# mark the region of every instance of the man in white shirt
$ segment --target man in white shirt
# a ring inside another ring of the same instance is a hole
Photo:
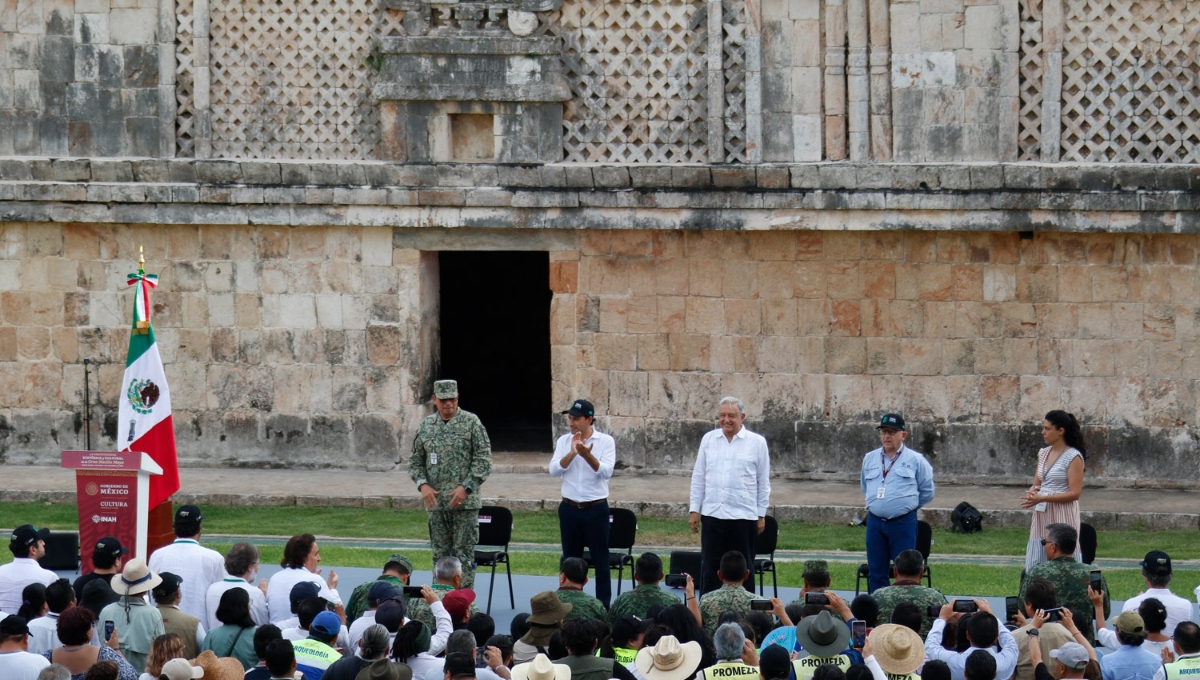
[[[202,547],[198,542],[202,532],[203,515],[195,505],[183,505],[176,511],[173,528],[177,538],[173,543],[158,549],[151,555],[148,567],[155,573],[169,572],[180,576],[186,585],[182,590],[182,599],[178,605],[180,610],[197,618],[202,622],[209,621],[206,600],[208,587],[225,577],[224,558],[214,550]]]
[[[938,619],[934,621],[926,640],[925,647],[926,660],[943,660],[950,668],[952,680],[965,680],[964,671],[967,659],[975,650],[983,650],[995,657],[996,667],[995,680],[1007,680],[1012,677],[1017,666],[1019,653],[1017,643],[1006,627],[1000,625],[986,601],[974,599],[978,611],[959,621],[960,626],[965,625],[967,638],[971,646],[961,653],[945,649],[942,645],[943,635],[947,621],[955,615],[953,602],[943,606]],[[996,650],[998,644],[1001,650]]]
[[[596,596],[607,608],[611,599],[611,585],[608,548],[610,530],[608,496],[608,484],[615,466],[615,441],[611,436],[594,430],[595,414],[594,407],[588,400],[575,400],[569,410],[563,412],[568,418],[570,432],[559,437],[549,468],[550,476],[562,478],[562,499],[558,511],[563,557],[582,557],[585,546],[592,556],[595,570]]]
[[[289,606],[293,587],[300,582],[311,582],[318,586],[320,596],[332,603],[340,605],[342,600],[336,588],[339,580],[336,571],[332,570],[327,578],[322,578],[322,571],[319,567],[321,560],[318,543],[312,534],[300,534],[290,538],[284,548],[284,554],[281,563],[282,569],[271,576],[268,583],[267,597],[269,613],[273,623],[283,627],[279,622],[288,618],[293,608]]]
[[[11,535],[9,549],[14,557],[11,563],[0,566],[0,611],[17,612],[22,604],[22,593],[25,587],[33,583],[39,583],[48,586],[59,578],[54,572],[42,568],[36,561],[45,555],[45,541],[50,533],[48,529],[39,530],[32,525],[27,524],[16,528]]]
[[[368,609],[358,618],[351,623],[348,630],[349,648],[356,649],[366,629],[370,626],[375,624],[375,611],[382,602],[393,599],[398,600],[403,597],[402,589],[389,582],[377,580],[371,583],[366,599]]]
[[[728,396],[721,399],[718,412],[720,428],[709,432],[702,439],[691,479],[689,525],[694,533],[701,532],[701,566],[700,591],[704,593],[720,588],[722,584],[717,574],[721,558],[727,551],[737,551],[744,555],[747,565],[754,565],[756,537],[764,530],[770,492],[770,463],[767,442],[761,435],[751,432],[743,426],[746,417],[744,405],[740,399]],[[753,590],[753,568],[750,568],[744,584],[748,590]]]
[[[256,625],[262,626],[271,622],[266,598],[267,582],[261,579],[258,586],[251,585],[257,576],[260,563],[260,552],[257,547],[249,543],[239,542],[232,546],[224,559],[224,568],[226,575],[223,579],[209,586],[206,593],[205,600],[208,617],[207,626],[210,631],[223,624],[216,619],[216,613],[222,595],[227,591],[234,588],[240,588],[247,591],[250,599],[251,616]]]
[[[46,588],[46,601],[48,608],[47,614],[28,622],[29,632],[29,652],[39,654],[58,648],[61,644],[57,634],[57,622],[60,614],[68,608],[75,604],[75,594],[70,582],[66,579],[59,579]]]
[[[1146,554],[1141,566],[1147,590],[1125,601],[1122,611],[1137,611],[1143,601],[1148,598],[1158,599],[1166,609],[1167,615],[1165,633],[1169,634],[1182,622],[1191,620],[1192,607],[1189,601],[1172,593],[1168,586],[1172,579],[1172,566],[1170,556],[1163,551],[1153,550]]]
[[[0,678],[7,680],[35,680],[42,668],[51,665],[45,657],[28,652],[28,629],[25,619],[11,614],[0,622]]]

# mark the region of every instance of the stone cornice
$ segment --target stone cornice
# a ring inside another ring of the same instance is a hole
[[[927,229],[1200,232],[1200,165],[986,164],[868,164],[714,165],[710,166],[421,164],[163,159],[55,159],[26,157],[0,159],[0,220],[188,224],[346,224],[406,227],[736,229]]]

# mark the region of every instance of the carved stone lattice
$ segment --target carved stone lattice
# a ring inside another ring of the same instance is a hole
[[[211,0],[211,68],[212,152],[214,157],[304,159],[372,159],[379,136],[378,108],[371,98],[373,28],[377,25],[378,0],[339,0],[333,3],[304,0]]]
[[[1200,66],[1196,46],[1200,38],[1200,16],[1191,0],[1067,0],[1064,19],[1065,33],[1063,62],[1062,161],[1144,162],[1200,162],[1200,85],[1195,78]]]
[[[1019,67],[1020,87],[1018,139],[1018,159],[1024,161],[1040,161],[1045,57],[1043,49],[1042,10],[1041,0],[1019,0],[1021,47]]]
[[[175,91],[177,104],[176,125],[176,156],[181,157],[194,157],[193,112],[193,10],[192,0],[175,0],[177,26],[175,47],[176,65]]]
[[[722,0],[723,48],[723,64],[725,95],[724,117],[726,162],[746,163],[746,59],[745,36],[745,3],[738,0]]]
[[[650,0],[644,3],[597,0],[565,0],[561,9],[546,16],[546,32],[562,38],[566,71],[573,95],[563,108],[564,159],[569,162],[613,162],[660,163],[707,162],[706,133],[706,73],[707,11],[703,0]]]

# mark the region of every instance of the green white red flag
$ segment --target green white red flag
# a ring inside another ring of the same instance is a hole
[[[126,282],[134,287],[133,321],[120,401],[117,435],[119,451],[128,450],[147,453],[163,470],[163,475],[151,475],[149,505],[151,509],[162,503],[180,488],[175,436],[173,429],[170,395],[150,316],[150,290],[157,286],[157,275],[145,273],[143,264],[139,264],[139,272],[129,274]]]

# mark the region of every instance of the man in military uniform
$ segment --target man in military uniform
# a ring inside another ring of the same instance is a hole
[[[1035,578],[1045,578],[1053,584],[1059,606],[1068,608],[1073,614],[1075,623],[1093,645],[1094,608],[1088,594],[1090,578],[1090,566],[1077,562],[1073,556],[1077,543],[1077,531],[1071,525],[1056,523],[1046,527],[1046,537],[1041,541],[1048,561],[1037,565],[1026,573],[1021,582],[1020,593],[1021,602],[1025,601],[1025,592],[1030,581]],[[1106,584],[1102,580],[1101,587],[1103,594],[1103,613],[1106,618],[1111,615],[1111,602]]]
[[[472,588],[474,579],[474,552],[478,537],[478,510],[481,506],[480,488],[490,474],[492,462],[489,437],[479,418],[474,414],[459,408],[457,382],[453,380],[439,380],[434,383],[434,403],[438,411],[423,420],[414,439],[409,466],[410,475],[416,485],[428,512],[431,545],[434,562],[447,555],[458,557],[463,567],[463,587]]]
[[[572,608],[563,621],[578,618],[584,618],[600,621],[606,621],[608,613],[600,600],[582,590],[588,581],[587,575],[588,569],[587,563],[581,558],[575,557],[567,557],[562,560],[559,578],[560,586],[557,592],[560,602],[571,604]]]
[[[453,556],[446,556],[439,559],[435,565],[433,572],[433,582],[430,587],[435,595],[439,600],[452,591],[464,588],[464,569],[460,560]],[[421,621],[427,625],[431,631],[436,631],[436,621],[430,606],[421,598],[410,598],[408,609],[408,618]],[[469,606],[469,613],[473,615],[479,611],[473,600]]]
[[[879,606],[879,622],[889,622],[897,605],[907,602],[917,605],[922,613],[926,614],[922,623],[920,634],[923,638],[927,635],[933,619],[927,615],[930,606],[941,607],[947,603],[945,596],[938,590],[922,586],[921,581],[924,571],[924,559],[920,552],[914,549],[901,551],[894,563],[897,577],[893,584],[877,590],[872,594]]]
[[[798,599],[791,602],[787,606],[805,607],[807,593],[825,593],[831,586],[831,577],[826,560],[805,560],[802,575],[802,588]],[[832,616],[837,620],[842,621],[843,617],[835,610],[830,610]]]
[[[346,607],[346,616],[347,624],[351,624],[360,617],[368,609],[367,602],[367,594],[373,584],[377,581],[389,583],[399,589],[409,584],[413,567],[411,561],[405,556],[401,554],[392,554],[384,565],[381,575],[374,581],[367,581],[356,587],[351,596]]]
[[[757,598],[754,593],[745,589],[743,585],[746,578],[747,564],[744,556],[741,552],[730,550],[721,557],[718,577],[722,583],[721,587],[702,596],[699,603],[704,627],[710,636],[715,633],[720,616],[727,611],[733,611],[745,616],[751,613],[750,602]]]
[[[657,604],[668,606],[682,603],[677,596],[661,589],[659,583],[664,575],[662,562],[658,555],[648,552],[641,555],[635,563],[634,577],[638,584],[634,589],[618,596],[611,605],[608,619],[611,626],[622,616],[629,614],[643,620],[651,607]]]

